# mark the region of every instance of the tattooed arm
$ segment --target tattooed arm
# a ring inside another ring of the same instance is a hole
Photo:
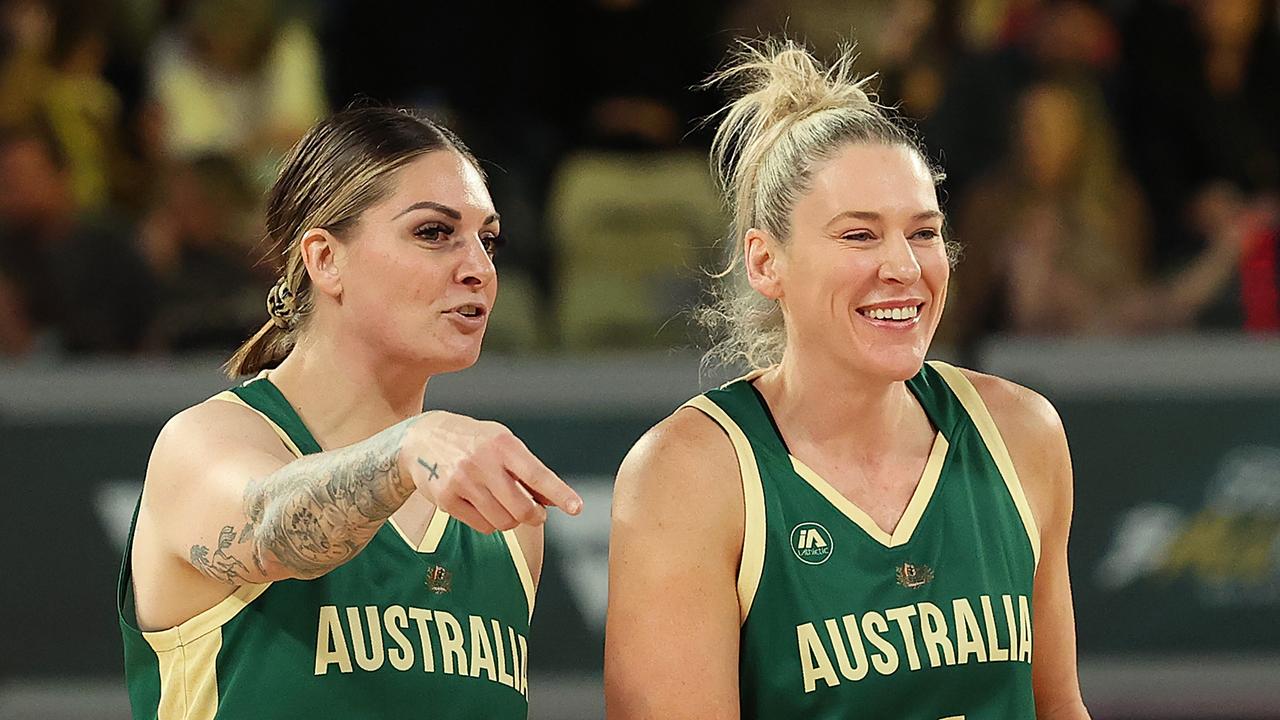
[[[413,418],[345,448],[295,459],[261,418],[245,407],[221,401],[209,401],[179,414],[165,426],[152,453],[132,552],[140,616],[146,607],[150,588],[161,587],[156,605],[185,604],[174,595],[193,595],[195,607],[209,606],[235,586],[293,578],[317,578],[354,557],[416,488],[412,474],[403,472],[400,447]]]
[[[241,405],[214,400],[203,403],[175,416],[161,433],[151,457],[132,552],[139,622],[155,617],[154,626],[166,628],[216,604],[236,586],[293,578],[318,578],[361,552],[380,526],[415,492],[481,532],[540,524],[546,518],[542,504],[556,505],[575,515],[582,501],[502,425],[441,412],[421,414],[347,447],[294,460],[265,421]]]
[[[248,521],[239,535],[247,541],[255,569],[263,576],[285,574],[290,577],[313,578],[324,574],[355,556],[416,488],[411,474],[400,472],[400,447],[408,426],[419,418],[410,419],[350,447],[297,459],[268,476],[248,482],[243,506]],[[194,557],[192,563],[218,580],[218,565],[213,565],[214,574],[196,564]]]

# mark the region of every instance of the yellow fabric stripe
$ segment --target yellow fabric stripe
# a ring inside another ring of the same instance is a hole
[[[217,713],[219,697],[217,683],[216,662],[222,641],[220,628],[198,638],[171,648],[160,650],[153,645],[158,661],[160,680],[160,697],[156,720],[213,720]]]
[[[532,616],[536,595],[536,589],[527,559],[514,530],[509,530],[502,533],[512,557],[518,575],[526,596],[530,620]]]
[[[436,507],[420,544],[417,549],[419,553],[435,553],[444,534],[450,517],[443,509]]]
[[[887,547],[897,547],[909,541],[923,514],[936,488],[949,445],[942,433],[937,433],[924,469],[906,509],[891,534],[886,532],[864,511],[797,457],[789,455],[794,471],[837,509],[874,540]]]
[[[930,365],[942,376],[965,408],[997,465],[1020,516],[1032,548],[1034,560],[1037,567],[1041,552],[1039,531],[1011,457],[1000,433],[989,411],[976,389],[965,375],[954,366],[938,361],[930,361]]]
[[[284,429],[279,426],[265,414],[250,405],[234,393],[229,390],[214,395],[211,399],[234,403],[250,409],[262,418],[280,438],[291,453],[300,458],[303,454]]]
[[[163,630],[140,633],[157,653],[173,650],[195,641],[214,631],[218,630],[267,589],[272,583],[242,585],[217,604],[175,627]]]
[[[874,540],[887,547],[892,547],[892,537],[881,528],[872,518],[793,454],[790,458],[794,471],[839,511],[846,516]]]
[[[949,441],[939,432],[936,436],[930,454],[915,491],[896,527],[890,539],[890,547],[897,547],[907,543],[911,538],[922,517],[925,510],[934,493],[940,477],[949,447]]]
[[[748,440],[738,425],[717,405],[705,396],[696,396],[683,406],[696,408],[707,415],[721,426],[729,437],[738,460],[743,490],[745,513],[742,555],[737,580],[737,589],[740,607],[740,621],[745,623],[759,585],[763,569],[765,549],[765,513],[763,488],[755,456]]]

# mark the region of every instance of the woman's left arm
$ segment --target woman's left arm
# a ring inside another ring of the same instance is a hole
[[[1061,419],[1051,404],[1036,392],[1001,379],[974,373],[969,376],[983,398],[1003,436],[1038,528],[1041,544],[1041,556],[1033,584],[1033,622],[1034,634],[1032,673],[1038,720],[1090,720],[1080,692],[1077,665],[1075,624],[1067,558],[1067,548],[1073,505],[1073,480],[1069,450]]]

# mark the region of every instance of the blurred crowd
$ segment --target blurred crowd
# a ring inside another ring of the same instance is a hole
[[[583,0],[561,3],[406,3],[388,0],[0,0],[0,355],[38,360],[88,354],[227,353],[265,320],[264,302],[280,259],[263,255],[261,204],[279,158],[315,119],[355,101],[417,107],[451,125],[485,161],[508,241],[498,259],[502,290],[487,342],[505,350],[608,350],[688,344],[687,309],[698,301],[702,275],[721,261],[714,246],[727,227],[704,157],[710,130],[700,123],[723,99],[698,87],[736,37],[786,32],[829,58],[845,38],[857,38],[863,72],[878,72],[879,99],[914,121],[948,177],[943,192],[950,236],[965,245],[939,341],[962,352],[991,334],[1130,335],[1199,329],[1280,333],[1280,8],[1276,0],[776,0],[739,1]]]

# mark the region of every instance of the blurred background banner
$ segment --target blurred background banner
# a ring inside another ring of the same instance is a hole
[[[1280,718],[1280,2],[1272,0],[577,0],[565,3],[407,3],[372,0],[0,0],[0,441],[1,557],[0,718],[126,717],[114,598],[121,548],[152,443],[165,418],[227,386],[217,367],[265,318],[262,305],[281,261],[263,249],[263,200],[279,159],[313,121],[354,101],[413,106],[452,126],[484,161],[508,242],[497,259],[502,287],[479,366],[432,382],[427,404],[505,421],[586,497],[586,516],[549,525],[547,566],[532,637],[533,718],[598,718],[611,476],[640,432],[691,395],[733,374],[698,369],[705,338],[689,319],[728,226],[706,165],[707,117],[724,99],[697,86],[737,38],[784,31],[829,57],[842,39],[857,38],[862,73],[876,72],[879,97],[918,125],[930,154],[947,172],[942,197],[950,237],[964,244],[934,354],[1044,392],[1060,409],[1072,444],[1077,486],[1071,553],[1084,693],[1097,718]]]

